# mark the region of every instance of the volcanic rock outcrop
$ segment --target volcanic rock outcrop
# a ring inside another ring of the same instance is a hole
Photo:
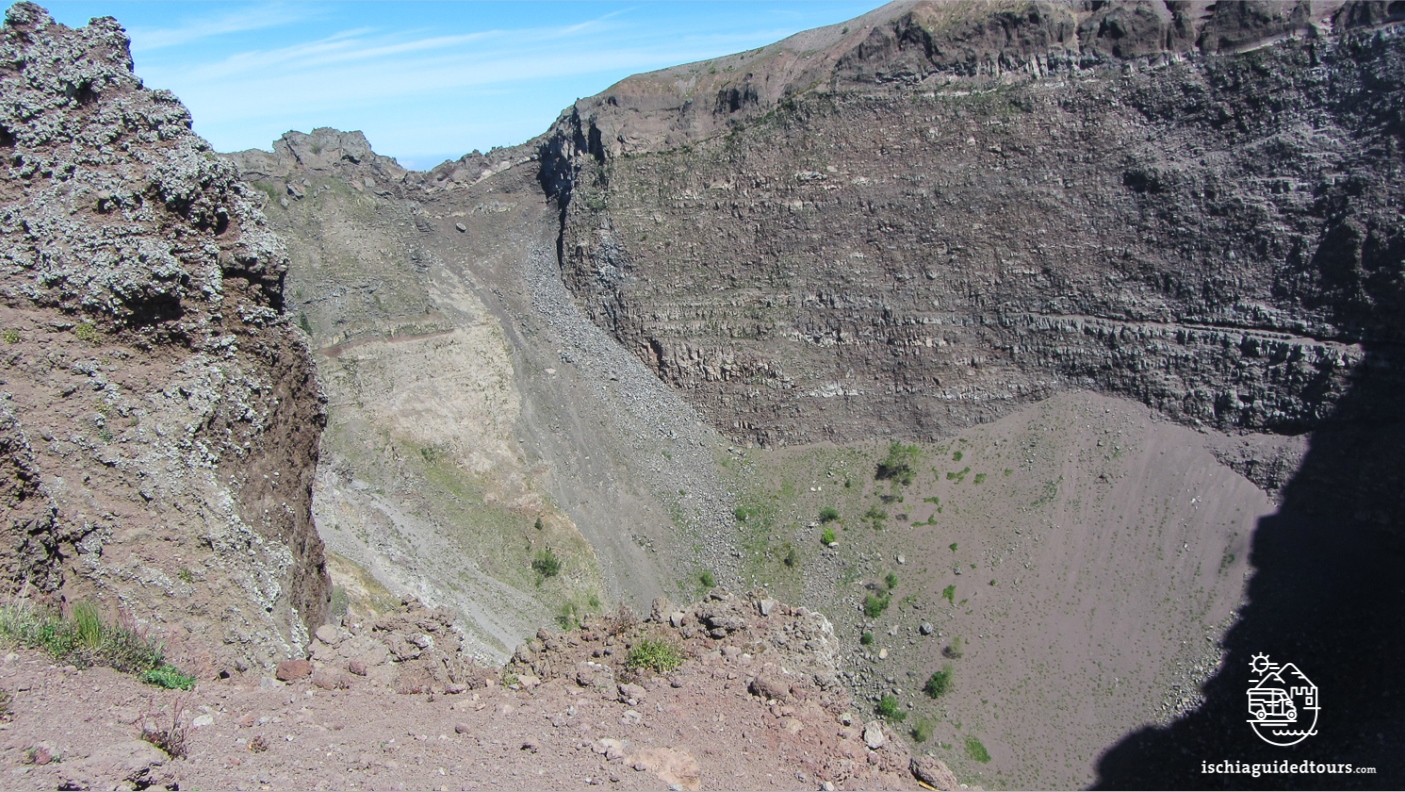
[[[1273,438],[1332,424],[1363,426],[1389,415],[1379,404],[1334,414],[1344,392],[1362,377],[1398,384],[1405,253],[1398,215],[1405,41],[1396,26],[1405,7],[1382,3],[1055,3],[897,4],[751,52],[633,77],[569,109],[542,148],[542,183],[563,207],[559,255],[567,284],[593,318],[733,436],[778,445],[882,436],[937,437],[1064,389],[1087,388],[1135,398],[1186,424],[1259,435],[1255,453],[1226,453],[1226,460],[1273,492],[1295,461]],[[1388,476],[1363,488],[1379,495],[1390,489]]]
[[[128,617],[166,643],[168,656],[199,674],[264,666],[298,654],[326,613],[330,584],[308,504],[324,410],[304,343],[282,314],[286,255],[231,166],[190,130],[190,115],[170,92],[145,89],[133,72],[126,34],[112,18],[75,30],[55,23],[40,7],[22,2],[9,10],[0,39],[0,344],[5,356],[0,413],[0,465],[4,465],[5,594],[24,592],[67,602],[90,598],[111,618]]]

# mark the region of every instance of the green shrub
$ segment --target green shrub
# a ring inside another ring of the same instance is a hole
[[[313,329],[305,313],[299,313],[299,327],[309,336],[313,336]]]
[[[799,563],[799,555],[797,550],[791,543],[787,542],[783,547],[784,552],[781,559],[785,566],[793,568]]]
[[[632,670],[648,669],[661,674],[670,672],[682,665],[684,659],[680,649],[666,641],[645,638],[639,641],[631,648],[627,656],[625,666]]]
[[[958,543],[954,542],[949,545],[949,549],[954,553],[958,550]]]
[[[860,641],[861,645],[868,646],[874,644],[874,637],[872,632],[864,631],[861,636]]]
[[[840,514],[837,509],[830,507],[823,507],[819,513],[819,521],[822,523],[827,523],[836,521],[840,519]]]
[[[559,574],[562,563],[549,547],[537,552],[531,563],[532,569],[538,573],[542,580]]]
[[[953,461],[961,461],[963,457],[963,451],[958,450],[953,453]]]
[[[825,545],[830,545],[836,542],[837,538],[833,528],[825,528],[821,536],[821,542]]]
[[[884,581],[886,588],[891,591],[896,588],[898,584],[898,579],[895,573],[891,571],[885,575]]]
[[[888,694],[884,694],[875,709],[878,715],[892,722],[902,722],[906,717],[907,713],[900,709],[900,705],[897,698]]]
[[[81,323],[74,327],[73,332],[75,337],[82,341],[89,343],[97,343],[100,337],[97,328],[92,323]]]
[[[910,732],[914,741],[918,743],[923,743],[930,739],[934,730],[934,722],[929,718],[923,718],[918,720]]]
[[[973,483],[978,485],[983,483],[987,477],[987,473],[978,473],[974,476]]]
[[[890,604],[891,599],[888,595],[880,596],[872,594],[867,594],[863,604],[863,611],[868,618],[877,618],[887,609]]]
[[[698,579],[702,586],[708,589],[714,588],[717,585],[715,577],[712,571],[708,570],[703,570],[699,575]]]
[[[871,506],[864,516],[864,520],[870,523],[875,530],[882,528],[884,522],[888,517],[888,513],[876,506]]]
[[[17,343],[22,339],[18,331],[13,329],[7,329],[3,331],[3,340],[7,343],[12,344]]]
[[[196,681],[194,677],[184,674],[177,669],[169,665],[163,665],[147,671],[141,675],[141,681],[167,689],[192,690]]]
[[[955,604],[954,599],[955,586],[952,584],[944,588],[941,597],[946,599],[953,605]]]
[[[920,449],[915,445],[909,446],[896,441],[890,445],[887,457],[878,464],[875,475],[876,479],[882,480],[886,479],[905,486],[911,484],[915,474],[914,467],[919,464],[920,456]]]
[[[978,738],[971,736],[967,736],[965,743],[965,749],[968,756],[975,761],[982,763],[988,763],[992,758],[985,747]]]
[[[945,694],[950,688],[952,673],[950,665],[944,667],[941,671],[933,672],[924,685],[923,692],[931,698],[936,699]]]

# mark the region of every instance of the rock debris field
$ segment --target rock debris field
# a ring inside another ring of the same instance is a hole
[[[55,667],[46,654],[11,651],[0,665],[0,688],[10,692],[10,711],[3,729],[4,785],[11,788],[455,789],[619,788],[916,789],[912,767],[955,781],[935,759],[913,762],[904,743],[882,722],[864,720],[832,673],[832,633],[825,617],[762,598],[717,592],[685,611],[661,601],[642,621],[628,612],[591,619],[579,630],[557,635],[543,631],[501,671],[462,664],[446,652],[413,655],[413,639],[434,635],[435,613],[412,603],[372,625],[318,630],[313,661],[285,661],[274,678],[242,675],[200,684],[190,693],[159,690],[108,668]],[[630,669],[626,658],[646,640],[678,649],[682,663],[665,674]],[[142,732],[170,732],[173,715],[184,756],[177,758],[141,739]]]

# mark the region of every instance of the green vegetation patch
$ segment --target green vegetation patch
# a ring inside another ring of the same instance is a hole
[[[106,624],[95,605],[85,602],[76,603],[67,617],[53,610],[37,608],[28,601],[18,600],[0,606],[0,638],[25,647],[45,650],[59,662],[80,667],[99,665],[140,676],[143,680],[167,687],[192,688],[195,680],[165,663],[160,643],[149,640],[135,626]]]
[[[194,677],[181,672],[173,666],[164,664],[156,668],[150,669],[140,676],[143,682],[172,690],[190,690],[194,688],[196,681]]]
[[[941,597],[947,599],[950,604],[954,605],[955,584],[950,585],[946,586],[942,592]]]
[[[897,698],[889,694],[884,694],[880,699],[875,709],[876,713],[890,722],[900,722],[906,719],[907,713],[900,709],[900,705]]]
[[[992,758],[985,747],[979,739],[973,736],[968,736],[965,741],[965,746],[966,754],[973,760],[982,763],[988,763]]]
[[[922,688],[923,692],[931,698],[936,699],[945,694],[950,688],[953,670],[949,664],[941,670],[932,673]]]
[[[546,579],[558,575],[561,569],[561,561],[549,547],[541,550],[536,553],[531,563],[531,567],[539,576],[539,584]]]
[[[93,323],[80,323],[73,328],[73,334],[79,340],[88,343],[97,343],[100,339],[99,332]]]
[[[661,674],[670,672],[682,665],[684,658],[680,650],[673,644],[663,640],[645,638],[637,642],[629,651],[625,666],[632,670],[650,670]]]
[[[890,446],[887,456],[878,464],[874,477],[879,480],[888,480],[904,486],[911,484],[915,476],[915,468],[920,463],[921,453],[918,445],[907,445],[894,441]]]
[[[873,594],[867,594],[863,604],[863,611],[866,616],[871,619],[879,617],[889,606],[891,602],[891,597],[887,595],[880,596]]]

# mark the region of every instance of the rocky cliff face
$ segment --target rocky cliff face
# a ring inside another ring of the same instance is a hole
[[[124,30],[109,18],[74,31],[56,23],[38,6],[22,3],[10,8],[0,40],[0,321],[5,359],[0,427],[4,469],[5,589],[71,600],[93,599],[112,617],[125,612],[167,642],[168,655],[199,673],[255,667],[301,653],[309,629],[323,623],[329,590],[320,543],[308,507],[324,410],[305,346],[282,313],[286,256],[230,165],[190,130],[190,116],[170,92],[146,90],[134,75]]]
[[[894,4],[837,29],[820,29],[753,52],[629,79],[570,109],[543,147],[543,185],[563,205],[560,257],[567,283],[592,317],[726,431],[770,445],[889,436],[935,437],[1061,390],[1091,388],[1140,400],[1187,424],[1235,432],[1297,434],[1326,422],[1351,384],[1364,377],[1396,382],[1405,280],[1405,239],[1399,232],[1402,56],[1401,4],[1140,3]],[[1272,490],[1289,467],[1271,453],[1233,462]],[[1359,404],[1333,421],[1379,421],[1383,409]]]

